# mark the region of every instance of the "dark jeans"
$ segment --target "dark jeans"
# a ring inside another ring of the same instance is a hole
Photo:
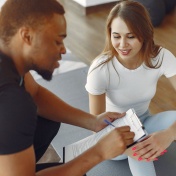
[[[51,142],[58,132],[60,127],[60,123],[49,120],[46,119],[39,116],[38,115],[36,131],[35,133],[34,140],[34,151],[35,149],[36,162],[38,162],[41,157],[42,157],[49,146]],[[61,163],[46,163],[42,164],[37,164],[36,167],[36,171],[38,171],[44,169],[48,167],[54,166],[59,164]]]
[[[48,120],[39,116],[38,117],[37,126],[35,135],[34,140],[34,147],[36,159],[36,163],[41,158],[49,146],[51,142],[58,132],[61,124],[59,122],[55,122],[50,120]],[[55,166],[61,165],[63,163],[44,163],[40,164],[36,164],[36,172],[37,172],[44,169]]]

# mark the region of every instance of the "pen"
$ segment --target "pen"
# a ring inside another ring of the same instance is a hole
[[[111,122],[106,119],[103,121],[109,125],[113,126],[115,129],[115,127]]]

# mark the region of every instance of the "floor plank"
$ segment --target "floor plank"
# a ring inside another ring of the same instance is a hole
[[[105,34],[104,36],[105,28],[105,24],[106,18],[111,8],[106,7],[97,12],[86,15],[82,15],[78,12],[78,8],[75,12],[73,5],[68,1],[60,0],[66,10],[65,16],[67,21],[68,28],[67,26],[68,37],[65,41],[66,46],[72,51],[72,53],[82,61],[89,65],[96,56],[100,53],[104,46]],[[166,15],[162,23],[159,27],[154,28],[154,39],[156,43],[161,45],[168,49],[176,56],[176,7],[173,12]],[[166,78],[162,77],[159,82],[157,92],[150,105],[151,112],[155,113],[160,112],[165,110],[176,109],[176,94],[175,92]]]

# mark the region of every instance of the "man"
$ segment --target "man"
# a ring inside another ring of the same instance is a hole
[[[68,176],[72,175],[81,176],[94,166],[104,160],[109,159],[123,153],[128,144],[132,143],[134,135],[128,126],[115,129],[101,140],[93,147],[78,157],[68,163],[58,166],[53,167],[36,172],[36,163],[44,153],[52,140],[57,133],[61,122],[79,126],[97,132],[106,126],[103,120],[106,119],[112,121],[116,118],[121,118],[124,114],[108,112],[97,116],[92,115],[70,106],[43,87],[37,84],[29,73],[29,70],[36,70],[45,80],[51,80],[54,69],[60,66],[58,62],[61,58],[61,54],[65,54],[66,50],[63,41],[66,36],[66,22],[64,16],[64,8],[55,0],[9,0],[2,6],[0,17],[0,109],[0,176],[53,176],[57,175]]]

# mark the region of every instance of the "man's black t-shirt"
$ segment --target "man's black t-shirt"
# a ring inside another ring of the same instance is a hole
[[[37,110],[32,98],[29,93],[25,89],[21,77],[18,73],[12,60],[12,59],[0,53],[0,154],[9,154],[18,152],[23,150],[29,147],[33,144],[33,140],[36,126]]]

